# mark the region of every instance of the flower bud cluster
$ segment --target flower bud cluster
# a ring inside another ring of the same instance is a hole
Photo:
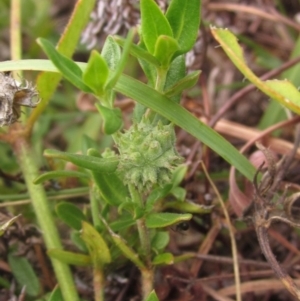
[[[118,146],[120,154],[118,172],[126,185],[131,184],[135,186],[139,192],[145,193],[150,191],[155,186],[162,186],[170,181],[173,171],[182,161],[182,157],[180,157],[175,148],[175,136],[174,129],[172,124],[164,125],[160,122],[156,125],[152,126],[145,117],[139,124],[133,124],[129,130],[119,136],[118,142]]]

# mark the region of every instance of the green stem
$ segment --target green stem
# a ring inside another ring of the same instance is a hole
[[[143,299],[144,301],[148,299],[149,294],[151,293],[153,289],[154,277],[154,269],[148,268],[150,269],[147,269],[141,270],[142,279],[142,283]]]
[[[140,269],[142,278],[142,282],[143,298],[145,301],[153,289],[154,279],[154,269],[151,262],[151,252],[150,237],[149,232],[146,226],[144,216],[136,221],[138,231],[140,240],[142,252],[146,262],[146,268]],[[129,185],[129,189],[133,202],[140,206],[144,206],[142,199],[140,195],[133,185]]]
[[[103,270],[100,268],[94,267],[93,286],[94,284],[94,300],[97,301],[104,301],[104,279]]]
[[[38,175],[38,170],[35,163],[35,158],[29,146],[25,140],[20,137],[14,145],[14,149],[19,161],[20,166],[24,176],[25,180],[32,202],[39,225],[42,231],[47,249],[62,249],[62,247],[56,226],[55,225],[48,203],[45,192],[42,185],[34,185],[33,181]],[[57,260],[50,258],[64,299],[64,301],[75,301],[79,300],[69,267],[65,264]]]
[[[147,266],[150,267],[151,265],[151,254],[150,239],[148,231],[145,224],[145,218],[143,217],[139,219],[136,222],[139,235],[141,246],[143,255],[146,259]],[[138,207],[142,206],[144,206],[142,199],[140,195],[133,185],[129,185],[129,189],[131,197],[134,203],[136,203]]]
[[[96,197],[95,190],[96,188],[94,184],[90,189],[90,196],[91,212],[92,216],[93,224],[96,228],[101,227],[102,224],[99,217],[101,213],[100,214],[98,198]]]

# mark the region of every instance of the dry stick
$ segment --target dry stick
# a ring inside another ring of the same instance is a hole
[[[219,301],[234,301],[233,299],[223,296],[220,294],[218,292],[207,285],[206,284],[202,284],[202,287],[204,291],[216,300]]]
[[[200,247],[197,253],[200,254],[207,254],[211,248],[213,243],[215,240],[220,231],[221,227],[218,221],[214,223],[214,224],[210,229]],[[191,267],[190,271],[193,277],[196,277],[202,265],[203,261],[204,260],[198,259],[200,260],[195,261]]]
[[[292,295],[294,295],[299,301],[300,299],[300,292],[297,287],[295,283],[291,277],[282,268],[276,259],[270,247],[268,236],[268,230],[269,224],[265,224],[267,225],[261,225],[259,226],[255,225],[257,235],[261,249],[264,255],[274,271],[276,271],[277,276]]]
[[[281,281],[277,279],[264,279],[262,280],[252,280],[247,282],[243,282],[241,286],[242,292],[245,293],[255,292],[257,294],[265,294],[266,291],[271,291],[274,293],[285,289],[285,288]],[[218,293],[224,296],[234,295],[235,291],[235,286],[233,285],[218,290]],[[300,283],[300,279],[298,279],[294,282],[299,285]]]
[[[234,264],[233,265],[235,277],[236,293],[236,295],[237,301],[241,301],[242,300],[241,296],[240,283],[239,266],[238,263],[237,248],[233,230],[230,219],[229,214],[222,198],[217,188],[211,179],[206,169],[205,165],[201,162],[202,168],[214,191],[220,203],[224,213],[226,221],[227,222],[230,236],[232,252],[232,255]]]
[[[233,4],[229,3],[211,3],[206,6],[210,10],[215,10],[217,11],[222,10],[233,11],[242,12],[258,16],[263,18],[269,20],[276,22],[280,22],[287,25],[292,27],[298,31],[300,31],[300,25],[283,16],[273,9],[271,13],[264,11],[260,8],[253,7],[246,5]]]

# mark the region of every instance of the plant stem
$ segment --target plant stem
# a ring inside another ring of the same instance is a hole
[[[152,268],[148,268],[150,269],[145,269],[141,270],[142,287],[143,299],[143,300],[147,300],[147,299],[149,295],[153,289],[154,277],[154,269]]]
[[[39,225],[42,231],[47,249],[62,249],[62,247],[56,226],[55,225],[48,203],[45,192],[42,185],[34,185],[33,181],[38,175],[38,171],[32,151],[24,138],[19,137],[13,146],[14,150],[18,158],[32,202]],[[52,264],[64,299],[64,301],[75,301],[79,300],[69,267],[65,264],[55,259],[51,259]]]
[[[90,188],[90,200],[92,219],[94,227],[101,227],[102,224],[99,217],[100,216],[99,203],[98,199],[96,196],[95,189],[96,189],[94,185]]]
[[[140,240],[142,252],[146,262],[146,268],[140,269],[142,278],[143,299],[147,298],[153,289],[154,279],[154,269],[151,262],[151,253],[150,236],[147,228],[145,222],[145,218],[143,217],[136,221],[138,231]],[[140,206],[144,206],[142,199],[140,195],[133,185],[129,185],[129,189],[133,202]]]
[[[94,284],[94,300],[97,301],[104,301],[104,279],[103,272],[101,268],[94,267],[93,286]]]

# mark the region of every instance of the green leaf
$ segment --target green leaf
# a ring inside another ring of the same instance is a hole
[[[89,253],[92,259],[93,265],[95,268],[99,268],[102,269],[105,265],[110,263],[111,261],[111,257],[109,249],[106,243],[103,238],[97,230],[91,225],[86,222],[82,221],[82,234],[81,236],[84,241],[89,249]]]
[[[154,257],[154,258],[152,262],[153,265],[170,265],[174,263],[174,258],[173,254],[169,253],[163,253]]]
[[[123,230],[135,224],[136,222],[136,220],[132,218],[133,217],[128,214],[125,213],[116,220],[110,223],[110,227],[113,231],[117,232],[121,230]]]
[[[192,48],[196,41],[197,36],[200,25],[201,4],[201,0],[171,0],[170,4],[166,13],[166,16],[173,31],[174,37],[177,41],[179,45],[180,50],[177,54],[182,54],[187,52]]]
[[[161,228],[170,226],[181,222],[184,221],[190,220],[193,216],[190,214],[186,214],[168,213],[162,212],[164,213],[151,213],[146,216],[146,226],[149,228]]]
[[[165,85],[164,90],[168,91],[169,88],[173,87],[181,80],[186,76],[186,71],[184,54],[180,56],[176,57],[172,62],[168,71]],[[170,99],[174,102],[179,103],[181,99],[181,92],[177,94],[173,95]]]
[[[117,131],[120,130],[123,125],[122,117],[122,113],[120,109],[118,108],[110,109],[99,104],[96,104],[96,107],[100,113],[103,119],[104,124],[103,125],[103,130],[105,134],[109,135],[113,134]]]
[[[96,171],[97,173],[101,173],[114,172],[116,169],[118,165],[118,159],[114,158],[99,158],[90,156],[74,154],[59,151],[55,150],[48,149],[44,151],[44,156],[47,157],[55,158],[60,159],[71,162],[76,165],[80,167],[88,169],[92,171]]]
[[[240,154],[238,150],[214,130],[202,122],[178,104],[171,100],[152,88],[132,78],[125,75],[122,75],[114,89],[120,93],[135,100],[144,106],[147,107],[156,112],[180,127],[201,141],[226,160],[230,164],[232,165],[248,179],[252,181],[256,171],[254,167],[244,156]],[[45,60],[22,60],[20,61],[6,61],[0,63],[0,71],[29,70],[40,70],[54,72],[59,72],[52,62]],[[85,63],[76,63],[84,70],[86,65]],[[177,57],[172,63],[177,60]]]
[[[98,172],[92,169],[92,174],[94,181],[98,188],[101,196],[109,205],[117,206],[124,202],[129,195],[127,187],[123,183],[117,175],[116,173],[112,172]],[[88,150],[88,155],[94,155],[96,159],[96,154],[94,149]],[[112,158],[98,158],[104,160],[115,160]]]
[[[107,229],[117,247],[118,247],[125,257],[132,261],[140,270],[141,268],[141,270],[146,268],[144,264],[139,257],[139,255],[135,253],[135,252],[127,243],[122,237],[113,232],[109,225],[107,223],[105,219],[104,219],[100,216],[101,219],[103,223]]]
[[[210,213],[214,206],[207,206],[199,204],[194,203],[186,200],[187,201],[183,201],[179,200],[181,201],[171,201],[165,202],[163,208],[166,209],[173,209],[178,211],[191,213],[194,214],[205,214]]]
[[[172,60],[174,53],[179,49],[177,41],[173,38],[168,36],[162,35],[160,35],[157,40],[155,46],[154,56],[157,58],[160,63],[161,67],[167,69],[169,66]]]
[[[143,216],[144,212],[143,208],[139,205],[133,202],[132,200],[128,199],[124,201],[118,207],[118,212],[121,217],[122,215],[123,210],[125,210],[131,214],[133,219],[135,220]]]
[[[60,170],[56,171],[53,171],[47,172],[43,174],[36,178],[33,182],[35,184],[39,184],[44,182],[48,180],[59,178],[68,178],[72,177],[85,178],[89,178],[91,177],[87,174],[82,172],[73,171],[69,170]]]
[[[122,237],[111,231],[110,232],[111,236],[113,240],[117,247],[118,247],[125,257],[132,261],[139,269],[144,269],[146,268],[144,264],[141,260],[138,255],[126,242]]]
[[[46,300],[49,301],[64,301],[64,298],[63,297],[60,289],[59,286],[56,286],[53,291],[52,290],[50,297]]]
[[[41,291],[41,288],[39,280],[34,271],[32,267],[27,259],[23,257],[15,256],[11,253],[9,253],[8,258],[8,262],[14,276],[14,277],[18,283],[21,287],[26,286],[26,294],[27,294],[32,297],[37,297]]]
[[[108,36],[106,39],[101,52],[101,55],[106,62],[109,69],[112,71],[116,70],[118,66],[121,56],[121,51],[119,46],[115,40],[116,39],[112,36]]]
[[[157,40],[160,35],[165,35],[173,38],[173,33],[170,25],[168,21],[154,0],[140,0],[141,20],[141,32],[142,38],[148,50],[153,55],[155,51],[155,45]]]
[[[99,53],[95,50],[93,50],[89,58],[86,69],[83,73],[82,77],[83,81],[87,86],[93,90],[94,94],[99,96],[103,94],[105,85],[108,79],[109,74],[109,70],[106,62]]]
[[[81,237],[81,233],[78,231],[72,230],[70,234],[70,238],[72,242],[80,251],[84,253],[88,253],[88,249],[86,245],[82,239]]]
[[[183,165],[178,166],[175,170],[172,175],[172,179],[171,182],[173,187],[175,187],[179,185],[183,180],[187,172],[188,167],[187,166],[186,164],[181,164]]]
[[[60,249],[51,249],[47,251],[47,255],[64,263],[69,265],[82,266],[90,266],[92,265],[92,261],[90,256],[83,254],[76,253],[62,250]]]
[[[149,294],[149,295],[145,301],[159,301],[159,300],[154,290]]]
[[[150,87],[136,80],[124,75],[120,79],[115,88],[119,92],[135,100],[163,116],[189,133],[201,141],[217,153],[227,161],[234,166],[244,175],[250,180],[252,181],[255,173],[255,169],[251,163],[232,145],[220,135],[211,128],[203,123],[178,104],[172,101]]]
[[[66,79],[72,83],[75,86],[81,90],[88,93],[90,93],[93,91],[83,82],[82,77],[82,70],[78,67],[79,66],[70,59],[59,53],[51,43],[45,39],[41,38],[40,37],[37,41],[37,42],[41,47],[53,63]]]
[[[186,197],[186,190],[184,188],[180,187],[173,187],[171,191],[171,194],[179,201],[184,201]]]
[[[95,6],[96,0],[92,0],[88,1],[78,1],[74,7],[72,14],[71,22],[68,23],[63,32],[56,47],[57,51],[65,56],[70,58],[78,45],[80,39],[83,31],[90,19],[90,16]],[[61,79],[61,74],[54,73],[50,72],[44,72],[37,77],[37,89],[39,92],[39,96],[41,100],[38,107],[39,107],[31,116],[32,119],[40,115],[45,109],[52,95],[55,91],[58,84]],[[27,5],[28,1],[25,1],[23,4]]]
[[[264,93],[284,106],[298,114],[300,114],[300,94],[296,87],[290,82],[286,80],[273,80],[263,81],[254,74],[247,66],[244,58],[242,49],[237,42],[237,38],[227,29],[223,29],[211,28],[211,31],[216,40],[218,41],[230,59],[245,77]]]
[[[108,82],[106,86],[107,89],[111,89],[114,87],[125,68],[128,61],[128,58],[133,40],[134,36],[134,32],[133,29],[130,29],[128,34],[124,45],[123,51],[118,64],[117,65],[114,71],[112,72]]]
[[[160,65],[159,61],[152,55],[142,47],[135,44],[131,44],[130,50],[130,54],[135,57],[139,59],[141,59],[156,67],[159,67]],[[115,41],[120,45],[123,46],[125,45],[126,40],[121,37],[117,36],[114,36]]]
[[[175,95],[181,94],[182,92],[183,91],[192,87],[196,84],[199,78],[199,76],[201,72],[199,71],[194,71],[189,74],[175,83],[176,84],[166,90],[165,91],[165,95],[168,97],[172,97]]]
[[[82,225],[82,221],[86,221],[86,218],[82,211],[78,207],[71,203],[64,202],[60,202],[62,203],[57,204],[55,209],[57,214],[59,218],[67,224],[67,225],[76,230],[81,230]]]
[[[20,214],[16,216],[15,216],[4,223],[0,225],[0,238],[10,226],[22,215]]]
[[[157,231],[155,235],[151,241],[151,247],[156,250],[163,250],[168,244],[170,240],[170,236],[168,232],[166,231]]]

